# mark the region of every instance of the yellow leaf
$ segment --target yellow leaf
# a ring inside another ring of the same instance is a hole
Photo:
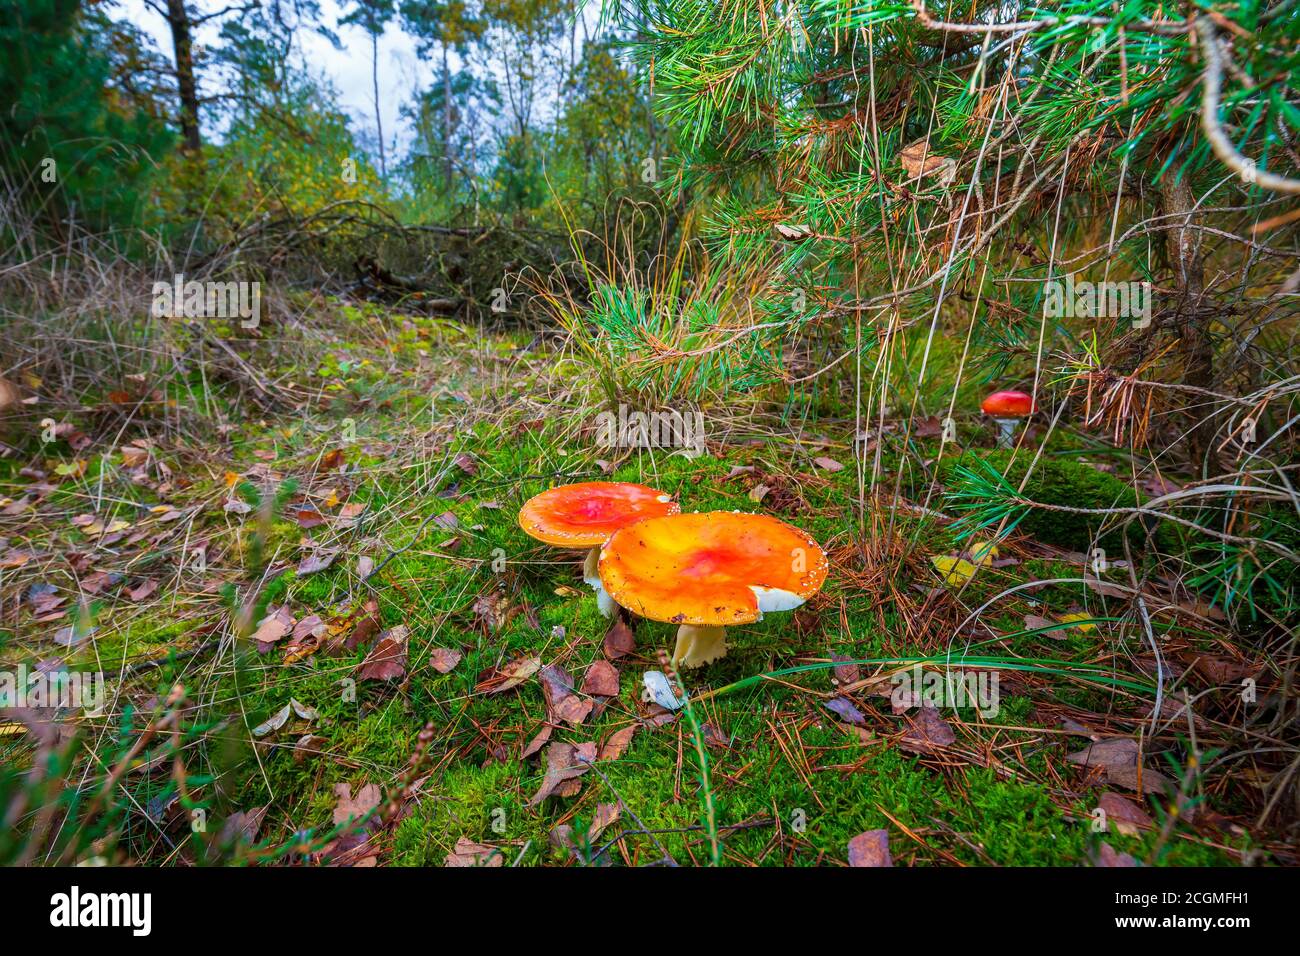
[[[931,557],[932,564],[944,575],[945,583],[951,586],[959,586],[972,578],[977,570],[975,565],[963,559],[948,555],[937,555]]]
[[[232,487],[240,480],[240,476],[238,473],[227,471],[224,476],[227,487]]]
[[[1091,620],[1092,615],[1080,612],[1073,612],[1057,616],[1060,623],[1071,623]],[[1092,623],[1080,623],[1075,625],[1080,632],[1087,633],[1092,632],[1096,630],[1096,625]]]
[[[974,563],[980,566],[987,566],[999,555],[999,549],[995,543],[974,539],[970,544],[967,550],[972,557]]]

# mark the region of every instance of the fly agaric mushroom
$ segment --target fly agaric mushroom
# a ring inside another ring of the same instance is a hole
[[[642,519],[676,514],[680,509],[668,494],[640,484],[612,482],[588,482],[557,486],[529,499],[519,511],[519,524],[530,536],[545,543],[562,547],[590,549],[584,562],[583,579],[596,593],[598,607],[604,616],[612,617],[616,606],[602,586],[597,564],[600,549],[614,532],[625,525]]]
[[[616,603],[648,619],[679,624],[673,659],[674,667],[697,667],[726,656],[725,627],[759,621],[765,613],[795,609],[821,588],[829,566],[822,548],[806,533],[771,516],[733,512],[708,512],[650,518],[617,530],[600,553],[599,572],[605,589]]]
[[[998,438],[998,447],[1010,449],[1015,431],[1019,421],[1033,413],[1034,405],[1031,396],[1023,392],[1011,390],[993,392],[982,402],[981,410],[992,417],[999,427]]]

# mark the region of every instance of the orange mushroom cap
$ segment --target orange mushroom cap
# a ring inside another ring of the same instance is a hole
[[[1031,396],[1023,392],[1011,390],[994,392],[983,401],[981,408],[984,413],[995,416],[1016,418],[1030,415],[1034,410],[1034,404]]]
[[[771,516],[733,512],[708,512],[676,515],[645,520],[616,531],[600,554],[599,569],[603,586],[616,603],[645,618],[663,622],[704,626],[725,626],[757,622],[765,611],[795,608],[820,589],[827,575],[828,561],[822,548],[806,533]]]
[[[618,528],[641,519],[676,514],[680,508],[668,494],[640,484],[612,482],[585,482],[554,487],[528,500],[519,511],[519,525],[532,537],[546,543],[563,547],[588,548],[603,544]]]

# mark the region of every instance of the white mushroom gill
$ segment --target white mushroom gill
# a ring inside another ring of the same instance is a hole
[[[584,561],[583,572],[584,582],[590,586],[595,593],[598,609],[605,618],[613,618],[618,607],[604,588],[600,578],[598,564],[602,547],[598,546],[589,551]]]
[[[782,589],[751,585],[750,588],[756,596],[758,609],[760,616],[765,613],[792,610],[802,605],[806,600],[797,594]]]

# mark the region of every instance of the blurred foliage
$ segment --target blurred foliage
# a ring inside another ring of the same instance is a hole
[[[166,155],[172,136],[157,114],[120,79],[121,67],[149,65],[134,29],[112,22],[98,9],[83,10],[80,0],[0,0],[0,130],[0,172],[5,190],[47,222],[56,222],[71,213],[100,230],[138,222],[156,172],[155,162]]]

